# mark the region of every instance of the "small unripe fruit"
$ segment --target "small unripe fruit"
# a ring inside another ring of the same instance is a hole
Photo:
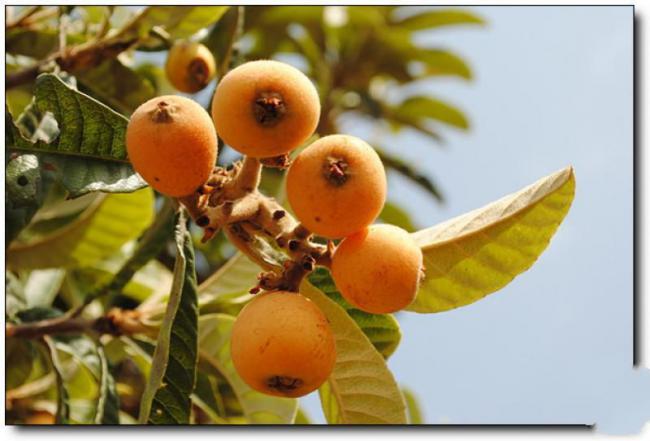
[[[386,177],[384,167],[378,155],[367,143],[356,137],[345,135],[331,135],[319,139],[301,152],[294,160],[288,171],[286,191],[289,202],[297,217],[307,229],[319,235],[330,238],[344,237],[363,229],[374,221],[382,209],[386,198]]]
[[[320,112],[319,96],[313,84],[301,71],[287,64],[270,60],[259,60],[246,63],[234,69],[224,76],[219,83],[212,102],[212,115],[216,128],[224,142],[245,155],[260,158],[272,157],[285,154],[302,144],[312,135],[318,123]]]
[[[287,397],[298,397],[308,394],[325,382],[333,369],[336,358],[334,337],[326,317],[314,303],[300,294],[283,291],[276,291],[257,295],[253,300],[242,309],[234,324],[231,339],[231,354],[235,368],[244,381],[252,388],[260,392],[272,395]]]
[[[132,115],[126,131],[126,142],[129,159],[135,169],[149,185],[159,192],[172,197],[179,197],[191,194],[207,181],[215,165],[217,154],[217,136],[211,119],[206,111],[196,102],[180,96],[161,96],[150,100],[138,107]]]
[[[216,63],[213,55],[207,47],[197,42],[185,41],[177,41],[169,51],[165,66],[165,70],[167,77],[172,85],[179,91],[187,93],[195,93],[205,88],[214,77],[216,73]]]
[[[357,308],[370,313],[388,313],[400,310],[409,305],[415,298],[422,272],[423,256],[420,248],[405,230],[392,225],[372,225],[366,229],[344,239],[337,248],[332,259],[332,276],[337,287],[345,299]]]

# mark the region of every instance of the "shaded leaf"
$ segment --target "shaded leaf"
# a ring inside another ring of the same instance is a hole
[[[316,303],[326,316],[331,325],[335,337],[337,357],[334,369],[328,380],[318,389],[325,417],[330,424],[406,424],[406,416],[404,399],[385,361],[353,319],[339,306],[311,284],[305,281],[301,286],[300,292]]]
[[[134,193],[124,194],[101,195],[77,218],[71,223],[49,235],[27,243],[13,243],[8,250],[7,259],[9,266],[19,268],[71,267],[89,265],[116,252],[123,244],[136,238],[151,222],[153,215],[153,192],[148,188]]]
[[[121,40],[128,40],[132,38],[140,38],[139,49],[164,49],[159,39],[148,36],[151,29],[155,27],[160,27],[168,34],[171,40],[187,38],[191,36],[201,29],[206,27],[219,20],[230,6],[148,6],[137,13],[113,38]]]
[[[199,344],[201,356],[225,377],[233,389],[242,407],[248,422],[252,424],[289,424],[293,422],[297,409],[297,399],[272,396],[260,393],[250,388],[240,377],[236,371],[230,355],[230,337],[235,318],[224,314],[209,314],[199,317]]]
[[[227,312],[235,314],[250,300],[254,297],[248,292],[256,283],[260,268],[242,253],[237,253],[215,273],[204,281],[199,287],[199,301],[202,315],[209,312]]]
[[[115,381],[109,370],[108,362],[103,346],[97,346],[97,352],[100,362],[100,387],[94,421],[97,424],[119,424],[119,397],[116,388]]]
[[[217,72],[219,76],[223,76],[228,70],[236,35],[238,21],[240,20],[239,13],[239,7],[234,6],[228,9],[223,16],[213,28],[203,41],[203,43],[213,54],[217,63]]]
[[[444,26],[467,24],[465,25],[480,25],[484,24],[484,20],[478,16],[470,12],[457,9],[437,9],[413,15],[395,23],[409,30],[414,31],[437,28]]]
[[[6,37],[6,52],[11,54],[26,56],[37,59],[43,59],[59,49],[59,34],[58,30],[52,29],[36,29],[25,27],[19,27],[8,31]],[[66,33],[67,45],[72,45],[84,42],[84,36],[72,33]]]
[[[141,104],[155,96],[155,91],[151,84],[135,71],[121,63],[118,59],[110,59],[105,61],[98,66],[91,69],[75,72],[77,80],[95,96],[103,102],[118,110],[124,114],[129,115]]]
[[[514,277],[528,269],[546,248],[551,238],[566,215],[573,201],[575,189],[575,178],[571,166],[541,179],[519,191],[485,206],[432,227],[413,233],[413,237],[423,250],[425,271],[425,278],[421,284],[416,299],[407,309],[415,312],[426,313],[445,311],[472,303],[510,283]]]
[[[325,294],[347,312],[347,313],[356,323],[377,350],[381,353],[384,358],[388,358],[396,349],[401,339],[401,333],[399,324],[392,314],[370,314],[355,308],[346,301],[337,289],[331,276],[328,270],[324,268],[318,268],[308,276],[309,282]]]
[[[191,238],[187,230],[184,211],[180,211],[177,217],[177,225],[175,234],[177,255],[174,271],[174,282],[163,321],[160,328],[152,363],[149,379],[142,398],[139,419],[139,423],[162,424],[189,424],[191,405],[190,397],[193,391],[196,379],[196,369],[198,353],[197,341],[198,321],[198,307],[194,253],[191,243]]]
[[[10,116],[6,116],[5,143],[8,148],[42,153],[40,160],[44,169],[51,175],[62,182],[73,198],[93,191],[116,192],[132,192],[147,185],[135,172],[127,161],[124,137],[128,120],[104,105],[68,85],[54,74],[43,74],[36,80],[35,100],[17,121],[22,132],[11,122]]]
[[[70,417],[70,406],[68,394],[64,384],[64,380],[61,371],[60,363],[57,351],[51,338],[47,336],[44,339],[50,353],[52,366],[56,376],[57,398],[57,408],[55,418],[55,424],[68,424]]]

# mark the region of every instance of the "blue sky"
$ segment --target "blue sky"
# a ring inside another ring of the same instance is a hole
[[[400,348],[388,363],[400,383],[413,389],[420,400],[427,423],[475,424],[516,423],[596,423],[599,430],[608,433],[636,433],[650,417],[650,372],[632,369],[632,248],[633,170],[632,7],[470,7],[487,20],[487,28],[445,28],[418,35],[418,41],[427,46],[449,48],[467,58],[476,74],[473,83],[449,79],[422,82],[408,92],[426,93],[451,101],[466,111],[472,121],[471,133],[446,130],[447,143],[441,147],[412,133],[383,134],[394,150],[439,181],[448,202],[442,206],[398,176],[389,175],[389,197],[409,208],[420,227],[427,227],[490,202],[569,164],[575,167],[577,186],[575,203],[547,250],[533,267],[502,290],[470,306],[435,315],[399,314],[404,336]],[[313,420],[323,422],[317,395],[313,394],[302,401]],[[371,138],[369,129],[352,121],[345,128],[347,132]]]

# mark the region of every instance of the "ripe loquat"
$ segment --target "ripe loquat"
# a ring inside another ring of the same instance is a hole
[[[330,238],[344,237],[359,231],[373,222],[381,211],[386,199],[386,177],[384,167],[377,153],[361,139],[346,135],[331,135],[319,139],[301,152],[292,163],[287,174],[287,196],[290,204],[300,222],[309,230],[319,235]]]
[[[216,128],[224,142],[245,155],[261,158],[279,156],[289,152],[303,143],[311,136],[317,126],[320,114],[320,105],[318,93],[309,79],[297,69],[287,64],[271,60],[259,60],[246,63],[232,70],[221,79],[215,93],[212,103],[212,115]]]
[[[172,95],[154,98],[139,106],[132,115],[126,131],[126,141],[128,156],[134,168],[150,186],[161,193],[173,197],[179,197],[191,194],[207,181],[215,164],[217,156],[217,137],[212,121],[206,111],[197,103],[187,98]]]
[[[338,246],[332,258],[332,276],[337,287],[345,299],[354,306],[364,311],[372,313],[386,313],[398,311],[406,307],[415,299],[422,271],[423,259],[422,251],[406,231],[394,225],[372,225],[372,226],[344,239]]]
[[[335,344],[333,335],[326,317],[314,303],[300,294],[283,291],[275,291],[258,295],[242,309],[234,324],[231,339],[231,352],[234,365],[238,373],[249,386],[260,392],[272,395],[287,397],[299,397],[315,390],[328,378],[333,368],[336,358]]]
[[[216,73],[216,63],[214,57],[208,48],[201,43],[182,40],[176,42],[169,51],[165,66],[165,70],[167,77],[172,85],[179,91],[187,93],[195,93],[206,87],[209,82],[213,79]]]

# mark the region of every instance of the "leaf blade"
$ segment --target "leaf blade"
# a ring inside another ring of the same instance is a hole
[[[551,238],[568,212],[575,194],[575,180],[573,168],[567,167],[493,203],[412,235],[424,252],[425,276],[415,300],[407,309],[415,312],[428,313],[445,311],[472,303],[500,289],[530,267],[547,247]]]
[[[336,342],[337,359],[334,369],[327,382],[319,390],[324,412],[329,424],[406,424],[406,408],[404,399],[384,359],[348,314],[332,300],[308,282],[302,282],[300,292],[316,303],[330,321]]]
[[[191,238],[186,226],[186,220],[183,210],[178,215],[176,234],[177,256],[174,274],[174,284],[160,329],[152,364],[149,380],[143,394],[139,418],[139,423],[162,424],[189,424],[191,408],[191,395],[195,386],[198,357],[198,303],[194,257]]]

